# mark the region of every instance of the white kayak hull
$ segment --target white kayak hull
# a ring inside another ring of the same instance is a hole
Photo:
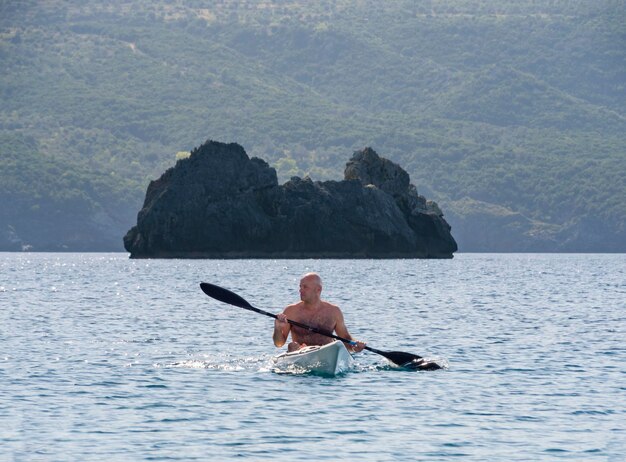
[[[351,355],[346,348],[343,342],[337,340],[328,344],[320,346],[307,346],[296,351],[283,353],[273,358],[276,368],[280,371],[308,372],[325,375],[336,375],[350,368],[353,360]]]

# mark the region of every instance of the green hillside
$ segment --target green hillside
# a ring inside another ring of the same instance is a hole
[[[300,1],[83,1],[0,1],[0,234],[0,250],[90,250],[122,250],[122,236],[133,224],[148,183],[175,162],[176,152],[191,150],[207,139],[239,142],[250,155],[261,157],[277,168],[281,181],[298,174],[321,180],[340,178],[352,151],[368,146],[406,168],[420,193],[440,204],[462,251],[626,251],[626,33],[626,2],[570,0],[505,2],[472,0],[378,2],[374,0],[304,2]]]

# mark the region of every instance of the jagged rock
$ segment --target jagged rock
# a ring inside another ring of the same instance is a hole
[[[387,159],[380,158],[376,152],[370,148],[365,148],[364,150],[355,152],[353,156],[347,164],[344,174],[346,180],[356,179],[364,186],[371,184],[376,186],[384,192],[395,198],[403,196],[407,193],[410,186],[410,179],[408,173],[396,164]]]
[[[168,257],[193,258],[226,258],[231,257],[254,258],[348,258],[371,257],[450,258],[458,248],[436,203],[429,204],[410,183],[408,174],[396,164],[380,157],[370,148],[356,152],[347,165],[343,181],[314,182],[309,178],[293,178],[282,186],[278,184],[275,170],[259,158],[249,158],[241,146],[208,141],[149,185],[143,207],[138,216],[137,224],[124,236],[124,245],[133,258]]]

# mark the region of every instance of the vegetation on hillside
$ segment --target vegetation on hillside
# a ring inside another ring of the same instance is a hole
[[[339,178],[352,151],[369,145],[407,169],[421,194],[440,203],[463,250],[505,249],[495,240],[482,244],[462,231],[472,222],[497,226],[502,213],[524,216],[527,223],[499,231],[510,250],[626,250],[626,148],[625,2],[621,0],[567,0],[503,2],[492,0],[397,1],[351,0],[308,2],[294,0],[141,1],[74,2],[62,0],[3,2],[0,7],[0,173],[0,241],[4,226],[11,226],[24,242],[35,242],[28,229],[47,227],[50,239],[64,240],[69,224],[78,234],[82,223],[89,223],[96,250],[99,240],[120,241],[140,207],[146,184],[175,162],[177,153],[189,151],[209,138],[242,144],[249,154],[261,157],[277,168],[281,180],[308,173],[315,179]],[[516,248],[510,241],[511,235],[529,238]]]

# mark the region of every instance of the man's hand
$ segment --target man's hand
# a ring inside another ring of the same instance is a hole
[[[366,344],[366,343],[356,340],[355,339],[356,345],[352,345],[352,351],[356,353],[360,352],[365,348]]]

